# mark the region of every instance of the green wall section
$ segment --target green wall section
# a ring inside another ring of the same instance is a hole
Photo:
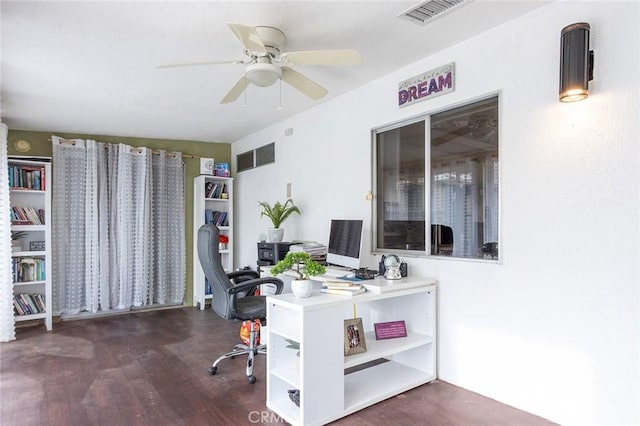
[[[224,143],[213,143],[193,141],[156,139],[63,133],[59,132],[44,132],[9,130],[8,135],[8,155],[52,156],[52,146],[49,139],[53,135],[69,139],[92,139],[100,142],[121,143],[137,147],[146,147],[156,150],[179,151],[186,155],[192,155],[200,157],[214,158],[216,162],[226,162],[231,164],[231,145]],[[186,274],[185,305],[192,305],[193,297],[193,263],[194,259],[193,244],[193,178],[200,174],[200,158],[184,158],[186,179],[185,198],[185,231],[186,253]],[[32,145],[28,152],[18,152],[15,148],[14,143],[19,140],[26,140]],[[55,167],[54,162],[51,167]]]

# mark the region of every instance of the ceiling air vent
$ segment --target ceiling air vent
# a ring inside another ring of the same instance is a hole
[[[445,13],[471,0],[428,0],[417,5],[405,11],[397,16],[408,19],[416,23],[423,25],[429,21],[444,14]]]

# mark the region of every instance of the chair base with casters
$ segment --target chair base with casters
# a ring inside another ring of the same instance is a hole
[[[236,344],[231,351],[222,355],[216,359],[208,370],[209,374],[214,375],[216,374],[218,364],[222,361],[229,358],[233,359],[237,356],[247,355],[246,368],[246,375],[248,380],[252,385],[257,380],[253,374],[253,366],[255,355],[266,355],[266,344],[255,345],[255,340],[257,332],[255,328],[255,324],[252,320],[250,323],[250,328],[249,345],[243,344]]]
[[[198,231],[198,255],[202,269],[211,286],[212,292],[212,309],[220,316],[225,319],[242,321],[249,320],[251,324],[250,329],[249,344],[236,344],[231,351],[217,358],[208,370],[211,375],[215,375],[218,371],[218,365],[222,360],[247,354],[246,373],[249,383],[253,383],[257,380],[253,374],[254,359],[258,355],[266,355],[266,345],[254,345],[257,332],[254,321],[259,319],[262,325],[266,320],[266,296],[254,296],[255,291],[260,285],[267,284],[275,286],[275,294],[281,294],[283,287],[283,283],[280,279],[273,277],[259,278],[259,274],[255,271],[249,270],[241,270],[227,273],[222,265],[218,249],[220,231],[214,224],[204,224]]]

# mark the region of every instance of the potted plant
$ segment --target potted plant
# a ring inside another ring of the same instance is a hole
[[[283,242],[284,230],[280,228],[281,224],[293,213],[301,214],[297,206],[294,205],[293,201],[290,197],[284,204],[277,202],[272,206],[266,202],[259,202],[259,206],[262,207],[261,216],[266,216],[271,220],[273,227],[268,230],[269,240],[271,242]]]
[[[291,287],[293,293],[298,297],[304,298],[310,296],[313,285],[309,277],[323,275],[326,271],[326,267],[311,259],[310,255],[305,252],[289,252],[286,256],[275,265],[271,270],[271,274],[276,275],[288,271],[292,271],[296,274],[297,279],[292,280]]]

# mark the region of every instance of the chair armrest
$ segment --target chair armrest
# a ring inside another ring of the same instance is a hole
[[[237,271],[234,271],[226,274],[230,280],[241,277],[248,277],[248,279],[254,279],[259,278],[259,274],[257,271],[249,270],[241,270]]]
[[[260,285],[265,284],[272,284],[276,286],[276,294],[281,294],[283,287],[283,283],[280,279],[273,277],[264,277],[241,282],[226,290],[228,294],[233,295],[243,291],[248,291]]]

